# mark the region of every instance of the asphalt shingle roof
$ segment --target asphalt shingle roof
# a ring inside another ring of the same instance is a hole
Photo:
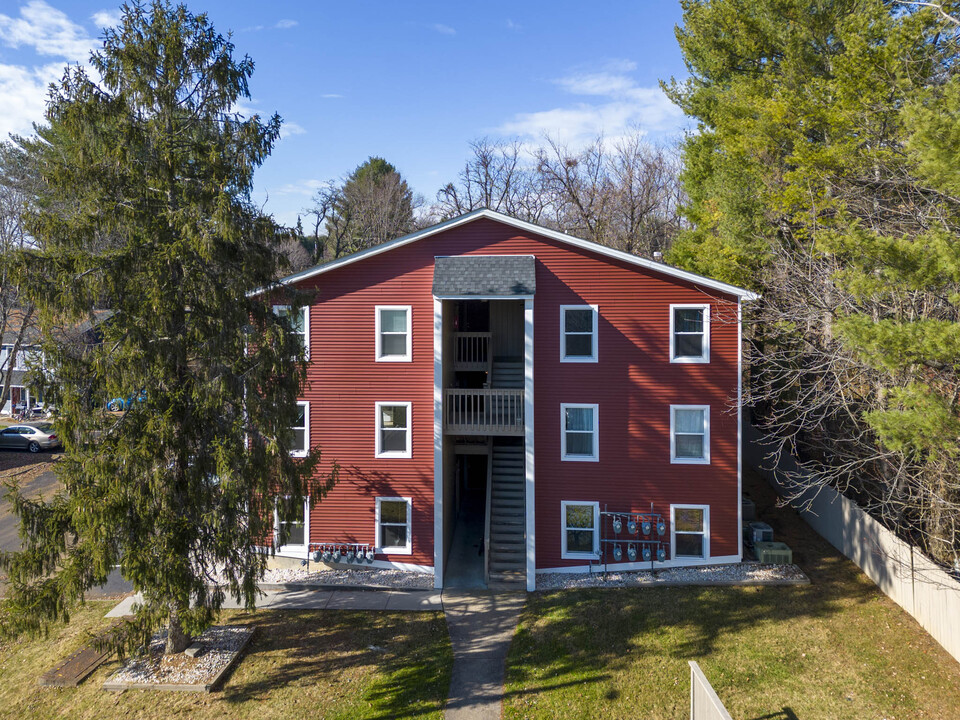
[[[535,257],[522,255],[478,255],[470,256],[438,257],[435,261],[433,292],[435,297],[506,297],[531,296],[535,294]]]

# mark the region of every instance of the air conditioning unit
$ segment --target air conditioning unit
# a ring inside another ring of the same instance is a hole
[[[751,547],[760,542],[773,542],[774,539],[772,527],[766,523],[758,521],[752,521],[744,525],[744,540],[747,545]]]
[[[742,495],[741,502],[741,507],[742,521],[747,522],[752,521],[756,519],[756,510],[754,501],[748,497]]]
[[[760,563],[769,564],[792,564],[792,550],[785,543],[779,542],[756,542],[753,549]]]

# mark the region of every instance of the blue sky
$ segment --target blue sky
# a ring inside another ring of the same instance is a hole
[[[479,137],[507,138],[535,144],[545,132],[575,146],[600,132],[614,138],[636,125],[656,141],[676,139],[688,124],[657,88],[658,80],[686,74],[673,31],[681,16],[676,0],[611,1],[591,6],[581,1],[460,3],[376,1],[330,2],[236,1],[187,2],[192,12],[207,12],[218,32],[232,31],[237,51],[255,59],[251,109],[267,114],[277,111],[284,119],[286,131],[256,179],[257,198],[280,222],[292,223],[321,183],[342,177],[372,154],[390,160],[429,203],[443,183],[454,179],[469,154],[468,142]],[[85,60],[103,25],[117,21],[117,6],[76,0],[5,0],[0,7],[0,134],[30,131],[30,123],[42,119],[46,84],[61,73],[65,63]]]

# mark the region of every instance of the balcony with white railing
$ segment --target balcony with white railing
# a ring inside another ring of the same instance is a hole
[[[490,348],[491,342],[491,332],[456,332],[454,336],[455,349],[454,356],[454,371],[491,371],[492,355]]]
[[[507,435],[522,436],[524,432],[524,393],[523,389],[503,388],[479,388],[475,389],[446,389],[444,397],[444,429],[448,434],[463,435]]]

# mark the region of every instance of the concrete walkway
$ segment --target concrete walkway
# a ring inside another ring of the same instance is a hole
[[[421,591],[334,589],[306,587],[302,589],[267,589],[257,603],[258,609],[328,609],[406,611],[438,611],[443,609],[440,592],[432,590]],[[131,607],[142,599],[137,595],[131,595],[107,613],[106,617],[120,617],[134,614]],[[223,609],[241,609],[240,605],[229,596],[224,603]]]
[[[444,720],[499,720],[501,714],[505,661],[525,598],[523,593],[495,593],[488,591],[444,591],[443,605],[454,655],[454,663]]]

